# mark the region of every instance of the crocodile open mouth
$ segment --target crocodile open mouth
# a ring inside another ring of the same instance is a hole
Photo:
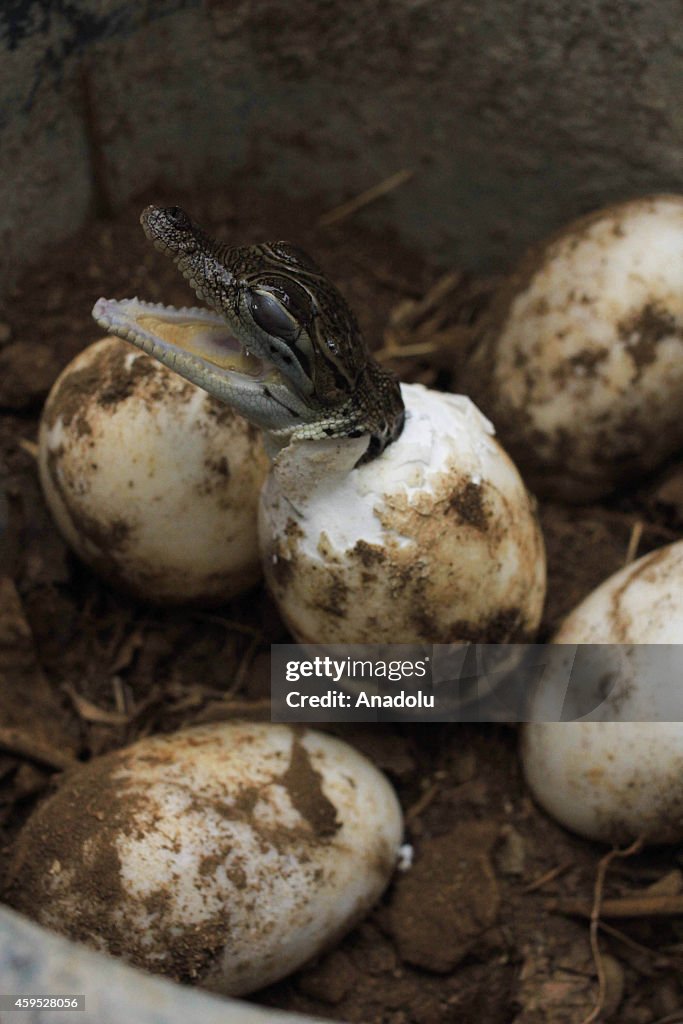
[[[272,364],[249,353],[229,331],[225,321],[217,314],[201,307],[179,308],[132,299],[116,300],[100,298],[94,306],[92,315],[98,324],[105,330],[129,341],[169,367],[201,385],[205,373],[215,376],[216,372],[237,384],[262,383],[279,375]]]

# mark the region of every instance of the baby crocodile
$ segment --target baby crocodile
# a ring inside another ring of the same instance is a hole
[[[92,312],[96,322],[108,332],[124,338],[215,397],[226,402],[264,431],[273,451],[295,440],[369,436],[369,444],[361,462],[373,458],[402,433],[404,408],[398,381],[371,357],[356,320],[343,297],[308,255],[285,241],[236,248],[213,239],[180,208],[148,206],[141,215],[142,228],[155,247],[172,258],[199,297],[209,308],[178,308],[139,301],[99,299]]]

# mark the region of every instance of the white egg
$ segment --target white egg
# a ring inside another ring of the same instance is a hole
[[[683,393],[683,197],[662,195],[637,199],[597,212],[573,223],[527,256],[495,299],[461,385],[493,420],[501,439],[535,492],[572,501],[589,501],[655,467],[683,445],[683,418],[679,415]]]
[[[680,842],[683,838],[683,696],[680,685],[683,669],[683,541],[652,552],[611,577],[573,611],[552,641],[557,644],[598,645],[583,652],[583,681],[597,698],[585,720],[573,722],[533,722],[522,727],[522,759],[528,783],[537,801],[563,825],[587,837],[612,842],[628,842],[642,835],[650,842]],[[532,708],[532,716],[543,706],[544,691],[540,691]]]
[[[228,407],[118,338],[105,338],[80,353],[61,374],[50,393],[42,417],[39,441],[40,477],[48,505],[65,539],[80,557],[103,576],[143,599],[167,603],[194,601],[215,603],[229,598],[253,585],[261,576],[256,524],[258,495],[268,467],[259,432]]]
[[[351,747],[325,734],[282,725],[235,723],[199,727],[172,735],[147,738],[71,772],[26,824],[17,842],[9,872],[9,902],[45,926],[150,970],[228,994],[244,994],[266,985],[295,970],[353,926],[382,893],[394,870],[402,837],[402,817],[395,794],[383,775]]]
[[[545,590],[545,554],[534,506],[515,467],[493,437],[493,427],[467,398],[431,391],[419,385],[401,387],[408,414],[402,436],[373,461],[355,466],[368,438],[291,443],[276,459],[262,494],[259,523],[266,579],[294,636],[303,643],[453,642],[467,640],[502,642],[531,638],[540,620]]]

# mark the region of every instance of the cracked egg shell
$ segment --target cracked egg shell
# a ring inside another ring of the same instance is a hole
[[[460,385],[495,422],[499,436],[535,493],[574,502],[590,501],[658,466],[683,444],[683,421],[679,413],[683,394],[683,196],[665,195],[641,198],[595,212],[571,224],[527,255],[494,300]]]
[[[8,902],[43,925],[143,968],[230,995],[242,995],[280,979],[338,940],[378,899],[394,871],[402,834],[402,817],[395,794],[384,776],[350,746],[326,734],[274,724],[234,723],[205,726],[143,740],[72,771],[27,822],[17,841],[10,870]]]
[[[279,454],[262,492],[259,526],[266,579],[295,638],[306,643],[512,642],[532,638],[540,620],[545,590],[545,553],[533,502],[514,466],[493,436],[493,428],[467,398],[428,390],[419,384],[401,387],[407,411],[403,434],[375,460],[355,467],[367,439],[294,443]]]
[[[529,723],[522,730],[521,756],[528,784],[537,802],[562,825],[588,838],[617,843],[631,842],[641,835],[650,843],[670,843],[683,841],[683,721],[670,720],[680,715],[681,638],[683,634],[683,541],[652,552],[610,577],[569,615],[554,638],[553,643],[596,645],[596,683],[609,682],[608,695],[590,715],[591,720]]]
[[[42,416],[39,439],[39,471],[45,497],[61,533],[80,558],[109,581],[140,598],[159,603],[219,603],[252,586],[261,576],[256,525],[258,495],[269,464],[258,431],[226,406],[120,339],[109,337],[89,346],[68,365],[51,390]]]

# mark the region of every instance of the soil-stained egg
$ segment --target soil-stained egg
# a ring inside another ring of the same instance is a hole
[[[207,726],[143,740],[71,772],[28,821],[18,839],[9,871],[9,903],[46,926],[148,970],[228,994],[243,994],[269,984],[298,968],[354,925],[382,893],[394,870],[402,834],[402,817],[394,792],[382,774],[350,746],[325,734],[274,724],[233,723]]]
[[[655,467],[683,445],[683,419],[679,413],[683,399],[683,197],[663,195],[641,198],[597,212],[573,223],[528,255],[495,299],[460,385],[493,420],[502,442],[514,458],[533,491],[573,502],[589,501]]]
[[[577,652],[585,709],[582,721],[534,722],[523,727],[522,758],[528,783],[537,801],[563,825],[589,838],[613,842],[627,842],[641,836],[651,842],[679,842],[683,840],[683,696],[680,685],[683,668],[683,541],[654,551],[612,576],[575,609],[558,631],[553,643],[595,645]],[[538,710],[545,694],[540,691],[534,708]]]
[[[143,599],[165,603],[224,601],[255,583],[261,577],[256,524],[258,496],[268,465],[259,432],[231,409],[120,339],[111,337],[89,346],[68,365],[56,382],[44,408],[39,439],[39,465],[44,494],[58,526],[75,553],[106,578]]]
[[[407,415],[402,437],[373,461],[356,465],[368,438],[292,443],[277,456],[262,495],[259,525],[267,580],[284,618],[299,642],[317,643],[454,642],[458,641],[505,642],[531,638],[540,621],[545,589],[545,555],[533,503],[515,467],[494,438],[491,425],[467,398],[431,391],[419,385],[402,386]]]

